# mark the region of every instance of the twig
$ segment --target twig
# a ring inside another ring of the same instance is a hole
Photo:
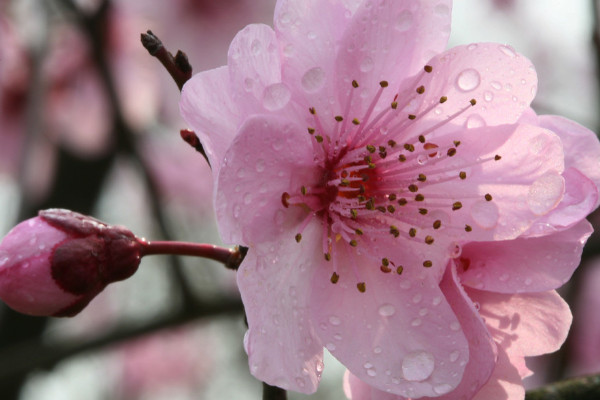
[[[525,400],[596,400],[600,399],[600,375],[594,375],[592,376],[580,377],[553,383],[549,385],[533,390],[526,392]]]
[[[263,393],[262,400],[286,400],[287,398],[287,393],[285,390],[275,386],[271,386],[263,382]]]
[[[192,72],[192,67],[190,64],[186,54],[180,50],[178,50],[175,56],[166,50],[161,41],[150,29],[145,33],[141,33],[141,39],[142,45],[147,49],[150,54],[158,59],[169,73],[181,91],[185,82],[191,78]]]

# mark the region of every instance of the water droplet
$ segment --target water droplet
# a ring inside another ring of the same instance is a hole
[[[367,362],[362,366],[366,369],[369,369],[373,367],[373,364],[369,363],[371,362]]]
[[[500,45],[499,48],[502,53],[512,58],[516,57],[517,54],[516,53],[510,46],[504,45]]]
[[[322,373],[323,369],[324,371],[324,366],[323,362],[319,361],[318,361],[316,365],[316,370],[318,373]]]
[[[304,90],[309,93],[313,93],[317,91],[323,87],[325,79],[325,74],[322,68],[318,67],[314,67],[305,72],[301,79],[301,84]]]
[[[485,121],[481,116],[477,114],[473,114],[466,119],[465,126],[468,128],[477,128],[481,127],[486,126],[486,122]]]
[[[272,142],[272,147],[274,151],[280,151],[283,147],[283,142],[278,140],[276,140]]]
[[[427,315],[429,311],[427,308],[421,308],[419,311],[419,315],[423,317]]]
[[[35,225],[35,221],[33,219],[28,221],[28,225],[29,227],[33,227]]]
[[[468,92],[475,89],[479,86],[480,82],[480,75],[478,71],[471,68],[472,69],[467,69],[461,72],[457,77],[456,84],[458,89],[464,92]]]
[[[451,352],[449,356],[449,360],[452,362],[456,362],[460,355],[460,352],[458,350],[454,350],[456,351]]]
[[[439,305],[441,303],[442,299],[442,298],[438,296],[439,297],[434,297],[432,301],[432,304],[435,306]]]
[[[373,353],[376,354],[381,354],[382,352],[382,348],[380,347],[376,347],[373,349]]]
[[[493,93],[490,91],[485,91],[484,94],[484,100],[488,102],[492,101],[494,97]]]
[[[496,226],[498,222],[499,216],[499,211],[497,206],[494,201],[478,200],[471,206],[470,213],[471,216],[477,225],[485,229],[490,229]]]
[[[367,371],[367,375],[371,377],[375,377],[377,374],[375,369],[368,369]]]
[[[413,23],[413,14],[408,10],[404,10],[398,15],[395,26],[396,29],[402,32],[406,31],[410,29]]]
[[[413,298],[412,300],[414,304],[418,304],[422,299],[422,295],[420,294],[416,294]]]
[[[549,172],[536,180],[530,187],[528,193],[527,202],[530,209],[534,214],[539,216],[547,213],[557,205],[563,197],[565,186],[564,178],[556,172]]]
[[[329,323],[334,326],[339,326],[341,323],[341,319],[338,317],[334,315],[333,315],[329,317]]]
[[[336,333],[334,336],[334,339],[340,341],[344,338],[343,337],[340,333]]]
[[[256,162],[255,167],[257,172],[263,172],[265,169],[265,161],[262,159],[258,159]]]
[[[236,204],[233,208],[233,217],[236,219],[238,219],[240,215],[241,209],[240,205]]]
[[[244,203],[247,205],[251,203],[252,201],[252,194],[250,193],[245,193],[243,199]]]
[[[290,23],[291,19],[291,17],[289,13],[285,12],[286,13],[282,13],[279,19],[279,22],[284,25],[286,25]]]
[[[330,351],[335,351],[336,347],[335,344],[331,343],[328,343],[324,346]]]
[[[505,273],[503,273],[499,278],[499,279],[501,282],[505,282],[509,279],[509,275]]]
[[[396,311],[394,306],[390,304],[385,304],[381,306],[380,305],[379,312],[380,316],[385,317],[391,317],[395,312]]]
[[[470,52],[471,51],[477,48],[479,46],[476,44],[469,44],[467,48]]]
[[[445,394],[449,392],[453,389],[453,386],[452,386],[448,384],[440,384],[435,386],[434,385],[433,389],[436,394],[441,395]]]
[[[25,262],[21,264],[21,267],[25,269],[29,268],[30,264],[29,262]]]
[[[434,370],[435,364],[435,359],[431,353],[424,351],[417,351],[407,355],[402,362],[402,371],[405,379],[409,381],[422,381],[430,377]]]
[[[460,330],[460,326],[459,322],[455,321],[456,322],[452,322],[449,327],[452,331],[456,331]]]
[[[508,83],[507,82],[504,86],[505,91],[509,92],[512,91],[513,86],[511,85],[513,84]]]
[[[360,66],[359,67],[362,72],[368,72],[372,70],[374,66],[374,62],[372,58],[370,57],[365,57],[360,64]]]
[[[285,213],[282,211],[284,210],[278,210],[275,214],[274,218],[275,224],[280,226],[281,225],[283,224],[285,217]]]
[[[275,111],[280,109],[287,105],[291,97],[291,93],[285,84],[281,83],[276,83],[268,86],[264,89],[263,96],[263,104],[264,108],[270,111]]]
[[[421,155],[417,156],[417,162],[419,165],[423,165],[427,164],[429,157],[425,154],[419,154]]]
[[[502,88],[502,84],[500,82],[496,81],[493,81],[489,84],[491,85],[493,89],[497,90],[501,90]]]
[[[415,327],[420,326],[422,324],[422,320],[418,318],[415,319],[411,321],[411,325]]]
[[[300,387],[304,387],[305,385],[305,380],[303,379],[304,378],[299,377],[295,378],[295,380],[298,386]]]
[[[406,290],[410,289],[412,285],[410,281],[408,280],[403,280],[400,284],[400,286],[401,288]]]

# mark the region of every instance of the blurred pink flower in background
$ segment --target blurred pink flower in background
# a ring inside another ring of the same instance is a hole
[[[600,145],[591,131],[558,117],[537,117],[528,108],[538,85],[532,64],[508,46],[483,43],[456,47],[443,53],[449,32],[451,2],[304,2],[278,1],[275,11],[275,30],[263,25],[250,25],[236,35],[229,49],[227,66],[197,74],[183,89],[181,107],[184,118],[199,135],[210,159],[216,184],[215,204],[220,231],[224,241],[251,247],[237,277],[250,325],[245,342],[252,374],[270,384],[306,393],[315,392],[322,370],[322,346],[326,348],[356,376],[353,389],[383,397],[383,391],[407,397],[471,396],[507,393],[515,399],[524,394],[520,379],[528,374],[522,357],[556,350],[565,339],[571,319],[569,308],[553,291],[571,276],[591,229],[582,219],[598,205]]]

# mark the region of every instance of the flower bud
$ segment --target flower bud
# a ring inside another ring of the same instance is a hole
[[[0,298],[9,306],[17,311],[27,314],[41,316],[72,316],[78,313],[99,293],[110,283],[128,278],[137,270],[141,256],[141,246],[134,234],[123,227],[109,225],[90,217],[67,210],[59,209],[50,209],[39,212],[39,216],[25,221],[14,227],[4,238],[0,244]]]

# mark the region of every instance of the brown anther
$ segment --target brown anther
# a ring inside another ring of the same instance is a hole
[[[432,261],[428,260],[426,260],[423,262],[423,266],[427,268],[429,268],[433,266],[433,265]]]
[[[390,205],[387,206],[387,211],[390,213],[394,213],[396,211],[394,206]]]
[[[352,83],[353,88],[358,88],[359,86],[358,82],[355,80],[353,80]]]
[[[387,144],[391,147],[392,147],[392,148],[396,146],[397,143],[393,140],[388,140]]]
[[[288,208],[290,204],[289,205],[289,200],[291,196],[287,192],[283,192],[281,196],[281,201],[284,207],[287,208]]]
[[[382,88],[388,87],[388,82],[384,80],[379,83]]]
[[[316,111],[314,107],[311,107],[310,106],[309,111],[312,115],[315,115],[316,113]]]
[[[414,228],[410,228],[408,233],[410,237],[415,237],[417,232],[418,231]]]
[[[365,208],[369,210],[374,210],[375,208],[374,203],[374,199],[372,198],[370,198],[365,205]]]
[[[360,123],[360,121],[356,118],[355,117],[352,121],[353,124],[355,125],[359,125]]]
[[[357,210],[355,209],[351,209],[350,211],[351,217],[352,219],[356,219],[358,215]]]
[[[488,193],[489,194],[485,194],[485,197],[484,195],[486,201],[492,201],[492,196]]]
[[[390,262],[389,264],[389,259],[385,258],[383,258],[382,261],[382,265],[387,266],[385,267],[389,266]]]
[[[334,119],[338,122],[339,122],[343,121],[343,117],[338,115],[339,116],[335,116]]]
[[[408,190],[413,193],[418,191],[418,186],[414,184],[410,184],[408,187]]]
[[[418,93],[419,94],[423,94],[425,91],[425,87],[422,85],[420,86],[416,89],[417,94]]]
[[[367,145],[366,147],[367,151],[371,152],[369,153],[374,153],[376,151],[376,147],[373,145]],[[369,161],[365,160],[365,161],[370,162],[370,159]]]
[[[474,106],[476,105],[476,101],[475,99],[471,99],[470,102],[471,105]]]
[[[470,232],[472,231],[472,227],[469,225],[465,225],[465,230],[466,232]]]
[[[442,224],[441,221],[442,220],[435,220],[433,224],[433,228],[436,229],[436,230],[440,228]]]
[[[385,213],[386,211],[386,207],[382,206],[377,206],[376,209],[382,213]]]
[[[391,201],[395,201],[397,197],[396,194],[392,194],[394,193],[388,195],[388,200]]]
[[[399,161],[401,162],[405,162],[406,160],[406,156],[402,154],[400,154],[398,158]]]
[[[462,208],[462,203],[459,201],[455,202],[454,202],[452,206],[452,210],[454,211],[458,210]]]
[[[414,200],[420,202],[425,200],[425,198],[423,194],[419,194],[415,195],[415,196]]]
[[[394,237],[398,237],[400,235],[400,231],[399,230],[396,226],[392,225],[391,227],[390,225],[390,235],[391,233]]]
[[[331,277],[330,279],[331,283],[336,284],[339,280],[339,275],[335,272],[333,272]]]
[[[322,143],[323,141],[323,137],[319,135],[316,135],[315,138],[318,143]]]
[[[297,243],[301,243],[300,242],[302,238],[302,235],[299,233],[295,235],[295,239]]]
[[[381,151],[378,153],[381,159],[385,159],[387,156],[387,152],[385,151]]]
[[[341,179],[340,186],[342,186],[346,187],[350,185],[350,181],[347,179]]]
[[[360,184],[359,189],[359,193],[364,194],[366,190],[365,186],[362,184]],[[362,178],[363,181],[365,182],[369,180],[369,177],[367,175],[363,175]]]
[[[461,143],[460,141],[456,140],[454,140],[453,143],[454,143],[455,147],[459,147]]]
[[[434,243],[434,239],[433,237],[428,235],[429,236],[426,236],[424,241],[425,241],[426,244],[430,245]]]
[[[307,193],[307,188],[304,186],[302,186],[300,190],[302,195],[306,195]]]
[[[466,180],[467,175],[465,171],[460,171],[459,175],[460,179],[464,180],[465,178]]]
[[[329,253],[324,253],[324,258],[326,261],[330,261],[331,259],[331,254]]]
[[[364,161],[367,163],[371,163],[372,162],[372,158],[371,155],[368,155],[364,157]]]
[[[365,233],[361,230],[363,229],[358,228],[356,230],[355,228],[355,233],[360,236],[364,234]]]
[[[373,163],[369,163],[368,166],[369,169],[375,169],[376,167],[377,166]]]
[[[311,135],[315,133],[315,129],[310,127],[307,128],[309,134],[311,134]]]
[[[417,179],[417,180],[421,182],[425,182],[426,180],[426,175],[425,175],[422,173],[420,173]]]
[[[380,269],[381,271],[385,273],[390,273],[391,271],[391,270],[388,266],[382,265],[381,264]]]
[[[456,154],[457,150],[454,148],[450,148],[449,150],[448,148],[447,155],[450,157],[454,156]]]
[[[426,140],[424,136],[423,135],[419,135],[418,139],[420,143],[425,143]]]
[[[396,108],[397,110],[398,104],[398,103],[394,101],[394,102],[391,103],[391,108],[395,110]]]
[[[366,289],[366,285],[365,282],[360,282],[356,284],[358,291],[362,293],[365,293]]]
[[[428,209],[424,208],[419,208],[419,213],[422,215],[427,215],[428,211]]]
[[[425,65],[424,68],[425,72],[430,73],[432,72],[433,68],[433,67],[429,65]]]
[[[356,247],[358,244],[356,240],[352,239],[351,241],[350,239],[349,245],[353,247]]]
[[[441,98],[440,96],[439,103],[441,103],[442,104],[446,102],[447,101],[447,97],[446,96],[442,96]]]
[[[404,269],[402,265],[401,265],[397,267],[396,271],[398,275],[401,275],[403,273],[403,269]]]
[[[407,200],[405,198],[401,198],[398,200],[398,204],[401,206],[405,206],[407,204]]]
[[[406,143],[405,145],[404,143],[404,149],[410,152],[414,152],[415,148],[414,149],[414,145]]]
[[[494,160],[497,161],[501,159],[501,156],[499,155],[495,155]]]

